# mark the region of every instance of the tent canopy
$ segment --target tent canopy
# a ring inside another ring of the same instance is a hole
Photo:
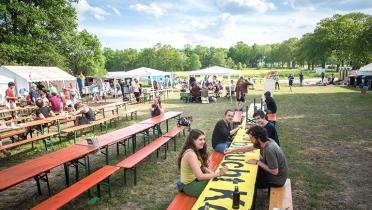
[[[10,82],[14,82],[14,79],[8,77],[2,76],[0,74],[0,84],[8,84]]]
[[[157,76],[169,76],[172,74],[170,73],[161,71],[149,68],[143,67],[135,69],[126,72],[122,71],[118,72],[108,72],[107,75],[108,78],[121,78],[138,77],[147,77],[152,76],[150,77]]]
[[[18,77],[19,77],[30,82],[52,81],[65,81],[76,80],[75,77],[74,77],[61,69],[57,67],[53,67],[31,66],[1,66],[0,68],[0,72],[4,72],[6,71],[11,73]]]
[[[360,68],[357,75],[363,75],[367,76],[372,75],[372,63],[369,64]]]
[[[238,75],[242,73],[240,71],[226,68],[217,66],[213,66],[211,67],[210,67],[203,69],[189,72],[189,75]]]

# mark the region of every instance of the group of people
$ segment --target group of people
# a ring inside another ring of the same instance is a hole
[[[197,82],[195,78],[196,77],[190,77],[189,84],[190,84],[189,88],[191,95],[191,101],[194,102],[201,102],[202,92],[203,91],[207,92],[208,94],[208,101],[211,102],[216,102],[217,98],[221,97],[224,87],[221,81],[217,79],[217,76],[213,76],[213,78],[211,82],[209,78],[209,77],[206,76],[202,82]]]
[[[253,116],[258,124],[246,128],[246,133],[253,146],[246,146],[235,148],[229,148],[233,138],[236,133],[242,126],[232,129],[230,126],[235,112],[229,109],[225,111],[224,118],[216,123],[212,136],[212,146],[215,151],[225,154],[225,155],[234,153],[249,152],[260,148],[260,158],[245,160],[249,164],[253,164],[258,165],[258,171],[256,183],[256,188],[267,188],[275,186],[283,186],[288,176],[288,165],[284,154],[280,146],[279,138],[274,125],[266,120],[266,114],[262,111],[255,112]],[[178,159],[178,167],[180,170],[180,179],[177,184],[179,190],[184,192],[190,196],[197,197],[202,193],[209,180],[223,175],[227,173],[229,169],[225,166],[215,171],[208,169],[208,161],[207,147],[205,133],[198,129],[192,129],[188,136]]]
[[[23,90],[21,94],[16,98],[15,91],[15,82],[9,82],[7,90],[5,92],[6,106],[11,109],[17,108],[17,102],[20,106],[33,105],[37,105],[37,99],[43,102],[45,106],[50,106],[53,112],[59,112],[64,110],[67,111],[71,111],[74,109],[74,105],[79,101],[80,95],[79,91],[70,83],[70,87],[65,87],[59,92],[55,85],[51,82],[48,89],[41,83],[37,84],[33,83],[30,86],[30,90]]]

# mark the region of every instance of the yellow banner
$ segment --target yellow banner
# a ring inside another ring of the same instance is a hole
[[[219,167],[227,166],[230,170],[223,176],[221,176],[210,181],[191,210],[203,210],[206,202],[208,202],[210,209],[220,209],[218,210],[232,209],[232,194],[235,188],[234,180],[238,181],[240,196],[240,209],[251,209],[253,199],[255,182],[258,168],[257,165],[248,164],[244,161],[248,159],[259,159],[260,150],[256,150],[253,152],[241,153],[225,155]],[[230,147],[232,148],[244,146],[253,144],[243,139],[245,131],[244,128],[239,130]],[[245,119],[243,119],[242,125],[245,126]]]

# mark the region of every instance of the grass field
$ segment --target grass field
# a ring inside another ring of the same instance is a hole
[[[372,202],[371,198],[372,190],[372,94],[363,95],[353,88],[328,86],[324,87],[294,87],[294,94],[289,93],[288,87],[283,87],[274,96],[278,105],[278,120],[277,127],[281,144],[289,164],[289,177],[292,182],[292,190],[294,209],[370,209]],[[82,195],[64,208],[67,209],[165,209],[176,194],[175,181],[178,175],[176,160],[184,138],[177,138],[178,147],[177,152],[172,152],[173,144],[170,142],[170,151],[166,160],[161,157],[157,158],[155,153],[138,166],[139,181],[136,187],[132,185],[132,172],[128,178],[128,186],[123,185],[122,170],[113,176],[113,197],[110,201],[103,187],[103,199],[98,203],[91,205],[87,204],[87,195]],[[219,100],[217,104],[181,104],[176,94],[172,98],[163,102],[166,111],[176,110],[181,111],[186,115],[192,114],[194,119],[193,128],[199,128],[205,131],[209,146],[211,135],[215,122],[222,117],[225,108],[234,108],[234,104],[230,104],[225,98]],[[34,180],[30,180],[0,193],[0,209],[27,209],[46,199],[46,195],[38,196]],[[30,150],[30,144],[12,151],[14,155],[9,158],[0,157],[0,170],[43,154],[42,145],[38,144],[36,150]],[[64,188],[64,180],[63,167],[52,170],[49,177],[53,195]],[[104,165],[104,156],[92,156],[92,170],[97,169]],[[262,92],[262,85],[256,85],[256,90],[249,92],[248,103],[253,101],[253,97],[259,97]],[[148,118],[148,110],[149,104],[137,105],[142,111],[137,121]],[[113,164],[125,158],[123,154],[116,157],[113,146],[109,162]],[[133,121],[122,122],[121,128],[133,123]],[[68,145],[65,143],[54,146],[55,150]],[[175,126],[176,122],[172,121],[170,125]],[[43,183],[43,191],[46,192],[46,187]],[[137,143],[142,146],[142,140]],[[96,190],[91,190],[94,195]],[[74,177],[73,171],[70,176]]]

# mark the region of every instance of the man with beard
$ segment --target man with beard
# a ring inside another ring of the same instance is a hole
[[[284,185],[287,179],[288,175],[288,167],[286,159],[284,154],[280,147],[271,139],[268,138],[266,130],[260,126],[256,125],[248,129],[247,133],[249,137],[253,144],[253,146],[246,146],[235,148],[230,148],[225,150],[225,154],[228,154],[240,152],[248,152],[252,151],[257,148],[260,149],[261,154],[259,160],[251,159],[245,161],[249,164],[254,164],[258,165],[258,170],[256,183],[255,187],[259,189],[273,187],[280,187]]]

